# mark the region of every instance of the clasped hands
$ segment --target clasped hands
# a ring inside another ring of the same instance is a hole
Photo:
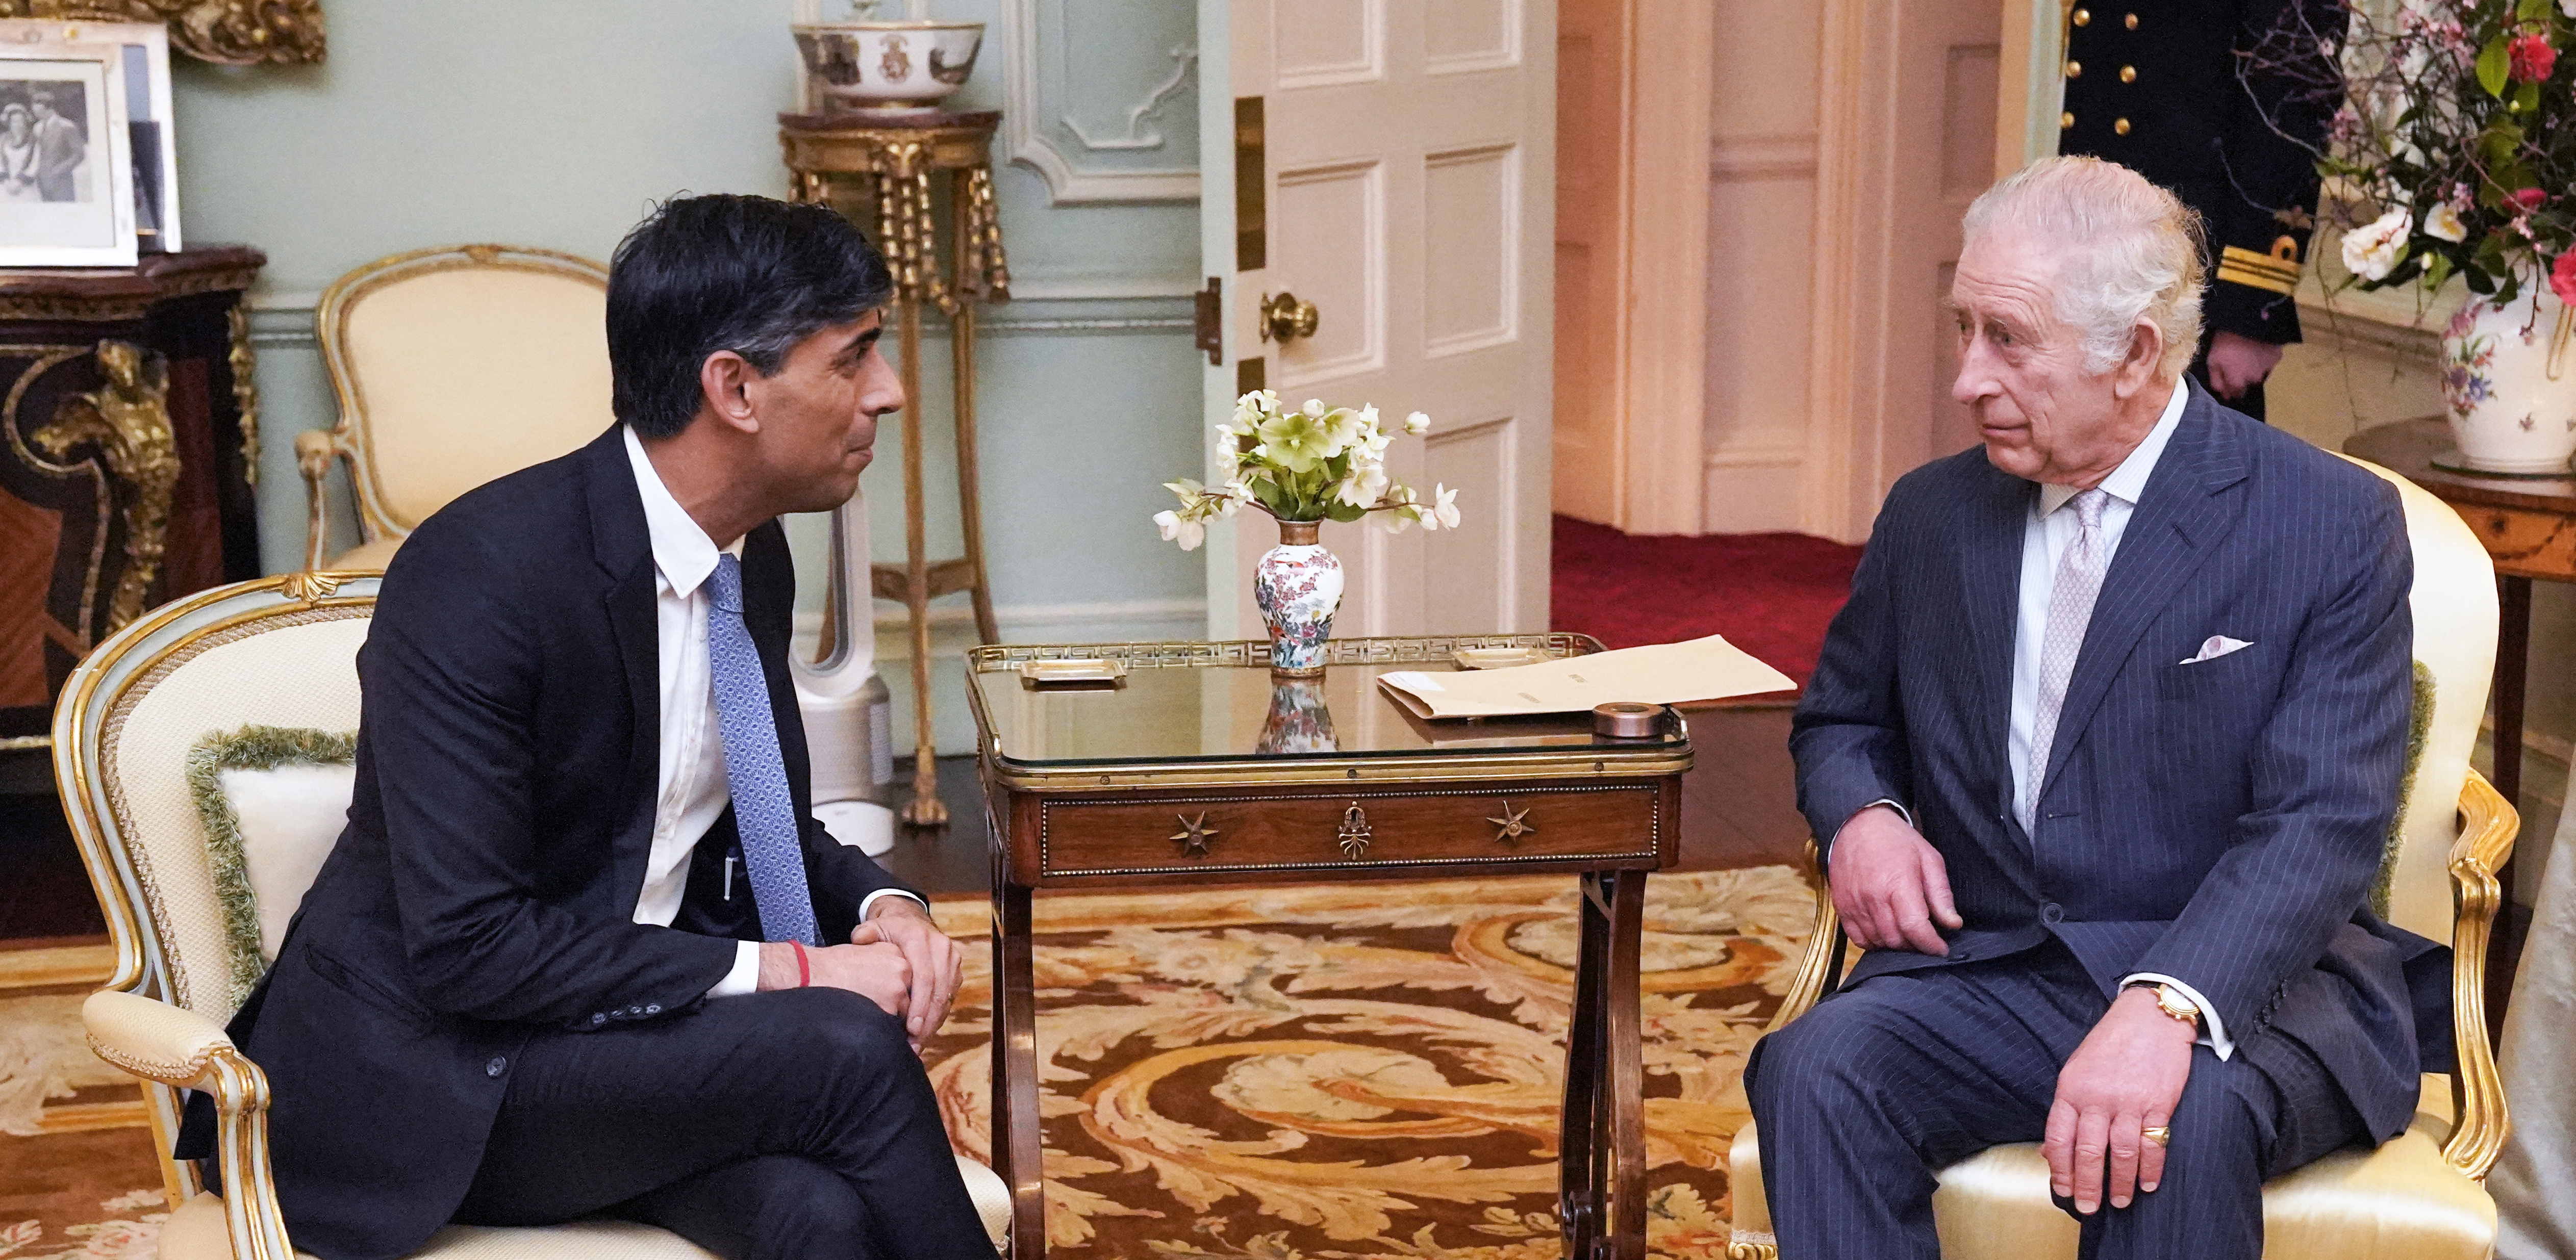
[[[2195,1029],[2162,1013],[2151,990],[2131,987],[2120,995],[2061,1068],[2042,1146],[2050,1168],[2052,1191],[2090,1215],[2107,1197],[2113,1207],[2127,1207],[2136,1193],[2153,1192],[2161,1182],[2166,1147],[2144,1138],[2146,1128],[2167,1125],[2189,1076]],[[1850,938],[1866,949],[1912,950],[1946,958],[1949,947],[1936,928],[1961,928],[1941,855],[1898,812],[1885,806],[1872,806],[1851,817],[1832,842],[1829,873],[1833,902]]]
[[[962,979],[962,960],[954,941],[941,932],[919,903],[906,897],[879,897],[867,920],[852,930],[849,945],[806,948],[802,973],[793,945],[775,942],[762,945],[758,987],[761,991],[809,986],[838,988],[862,995],[890,1014],[905,1019],[908,1040],[915,1051],[944,1023]]]

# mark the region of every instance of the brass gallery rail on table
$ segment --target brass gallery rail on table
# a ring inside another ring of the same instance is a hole
[[[977,647],[966,660],[995,870],[994,1168],[1013,1189],[1013,1260],[1038,1260],[1045,1248],[1031,918],[1033,891],[1215,883],[1291,883],[1563,872],[1578,877],[1583,897],[1561,1137],[1561,1214],[1569,1258],[1641,1260],[1645,1252],[1645,1157],[1639,1029],[1640,946],[1645,875],[1677,862],[1681,779],[1693,761],[1686,726],[1669,710],[1654,736],[1624,741],[1595,737],[1587,715],[1424,722],[1385,698],[1374,679],[1388,670],[1449,671],[1458,648],[1528,646],[1560,657],[1602,650],[1589,636],[1554,634],[1337,640],[1323,680],[1273,680],[1264,642]],[[1034,686],[1020,672],[1029,660],[1112,659],[1125,667],[1119,682],[1085,687]]]

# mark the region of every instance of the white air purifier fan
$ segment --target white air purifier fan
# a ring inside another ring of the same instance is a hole
[[[823,634],[813,661],[791,653],[791,670],[809,746],[813,812],[837,841],[876,857],[894,847],[895,819],[888,802],[893,776],[890,694],[875,670],[870,555],[864,497],[860,494],[830,514],[828,575]]]

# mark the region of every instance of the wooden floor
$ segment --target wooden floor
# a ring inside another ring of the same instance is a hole
[[[1767,864],[1800,864],[1808,830],[1795,811],[1791,763],[1786,749],[1790,712],[1787,708],[1698,710],[1687,714],[1695,753],[1694,767],[1684,779],[1681,869],[1707,869]],[[894,851],[879,861],[897,876],[934,895],[989,893],[989,860],[985,845],[985,820],[971,756],[940,759],[940,797],[949,804],[952,822],[945,830],[900,834]],[[899,764],[896,782],[910,783],[909,762]]]

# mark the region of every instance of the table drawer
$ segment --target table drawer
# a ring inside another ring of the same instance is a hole
[[[1656,785],[1391,791],[1332,794],[1240,794],[1105,800],[1046,800],[1037,807],[1039,874],[1042,878],[1127,875],[1215,874],[1467,866],[1484,869],[1566,862],[1655,862],[1673,847]]]
[[[2454,505],[2489,552],[2500,572],[2556,580],[2576,580],[2576,524],[2561,515],[2548,512],[2473,505]]]

